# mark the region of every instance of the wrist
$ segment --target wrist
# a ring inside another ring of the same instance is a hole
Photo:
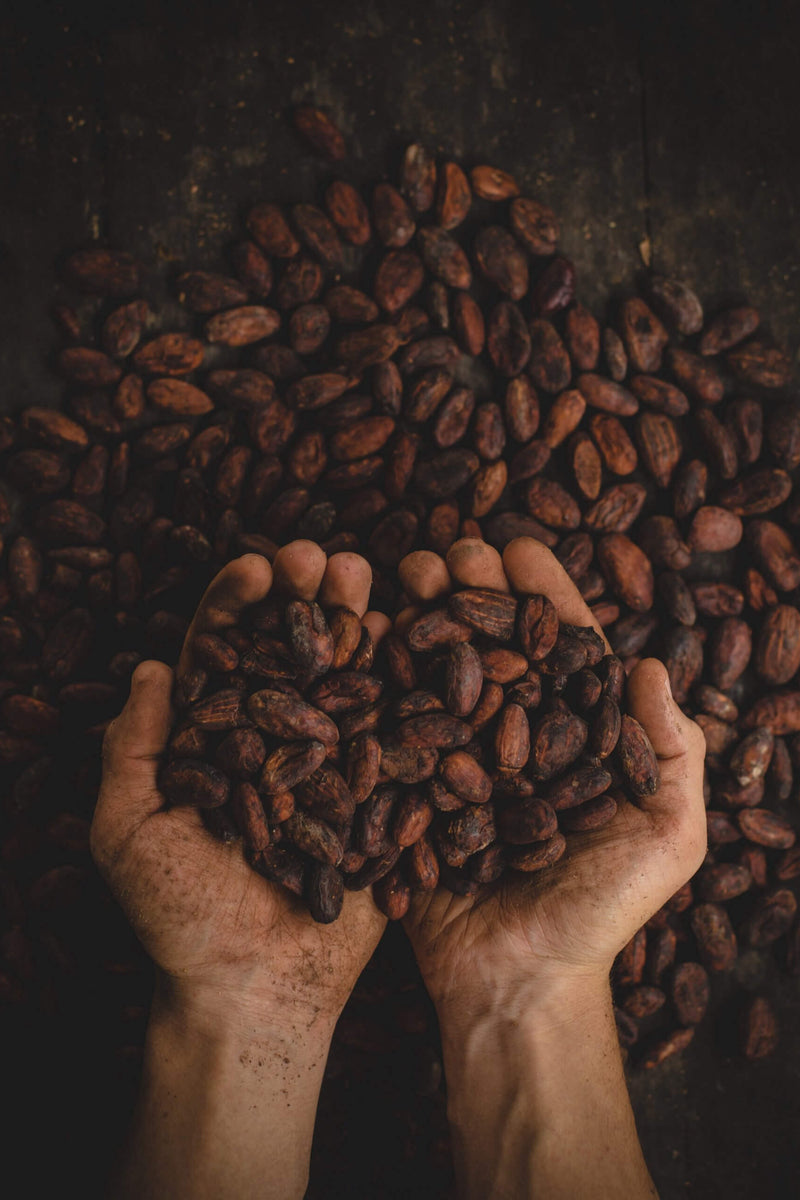
[[[445,1078],[447,1082],[448,1110],[457,1174],[466,1200],[539,1194],[629,1199],[655,1196],[638,1146],[618,1045],[608,978],[594,973],[582,979],[572,975],[550,980],[547,987],[509,989],[466,1013],[450,1007],[441,1012]]]
[[[548,1036],[557,1036],[560,1029],[574,1029],[577,1024],[590,1023],[611,1009],[609,972],[593,967],[585,969],[572,968],[544,973],[533,978],[511,979],[485,987],[449,988],[434,998],[444,1043],[456,1045],[479,1031],[486,1037],[493,1031],[504,1040],[535,1035],[539,1032]]]
[[[178,1195],[194,1200],[210,1196],[235,1197],[239,1200],[299,1200],[305,1193],[317,1103],[333,1026],[298,1009],[282,1013],[258,1002],[236,1003],[229,993],[159,977],[148,1026],[140,1095],[129,1141],[120,1166],[120,1183],[115,1193],[122,1200],[148,1195]]]
[[[234,987],[209,980],[185,979],[159,972],[157,976],[150,1021],[177,1037],[185,1037],[196,1045],[221,1045],[228,1041],[244,1044],[250,1041],[288,1042],[297,1050],[307,1046],[317,1053],[322,1046],[327,1052],[338,1015],[304,997],[277,996],[261,987]]]

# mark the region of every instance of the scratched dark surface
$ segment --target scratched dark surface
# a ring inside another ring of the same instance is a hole
[[[327,178],[327,169],[298,145],[285,116],[290,104],[310,97],[336,115],[351,148],[350,178],[363,183],[393,173],[401,147],[412,138],[468,163],[488,160],[515,172],[527,191],[549,202],[562,217],[562,247],[577,263],[581,299],[601,315],[613,291],[629,287],[646,262],[690,281],[709,307],[746,294],[766,315],[776,335],[796,354],[800,247],[800,73],[797,62],[800,10],[789,3],[675,2],[658,15],[652,6],[597,1],[589,14],[575,3],[379,2],[207,3],[85,6],[13,1],[0,15],[0,407],[9,408],[59,396],[46,364],[56,342],[45,312],[58,291],[54,266],[66,249],[97,237],[137,252],[151,268],[151,293],[157,297],[177,264],[212,265],[238,228],[244,206],[255,198],[312,199]],[[773,1060],[746,1066],[732,1052],[725,1005],[720,1020],[680,1058],[631,1083],[645,1151],[662,1197],[784,1198],[800,1191],[800,994],[796,983],[783,982],[783,1043]],[[4,1087],[22,1097],[10,1142],[10,1164],[28,1135],[36,1146],[15,1195],[42,1196],[45,1177],[78,1183],[90,1194],[116,1142],[128,1100],[116,1070],[98,1060],[78,997],[73,1014],[45,1029],[21,1017],[5,1027],[15,1051],[3,1071]],[[317,1180],[313,1195],[435,1195],[402,1167],[404,1147],[388,1113],[370,1134],[385,1160],[380,1187],[349,1164],[360,1130],[342,1133],[341,1173],[334,1187]],[[761,968],[743,960],[740,969],[746,988],[759,986]],[[333,1112],[341,1074],[329,1084],[324,1112]]]

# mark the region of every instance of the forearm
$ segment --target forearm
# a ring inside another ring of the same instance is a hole
[[[115,1200],[163,1200],[174,1195],[189,1200],[257,1197],[261,1200],[290,1200],[305,1194],[317,1102],[332,1032],[327,1022],[308,1020],[298,1013],[296,1022],[281,1020],[280,1026],[250,1017],[221,1022],[205,1007],[178,1006],[157,996],[147,1033],[141,1091],[129,1136],[111,1193]]]
[[[656,1196],[639,1144],[620,1057],[609,988],[605,981],[598,981],[531,1004],[521,997],[464,1020],[463,1014],[441,1012],[445,1073],[457,1172],[464,1200],[494,1198],[552,1200],[642,1200]]]

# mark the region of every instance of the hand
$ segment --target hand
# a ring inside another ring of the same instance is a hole
[[[569,838],[564,858],[540,874],[509,879],[479,897],[459,897],[443,889],[415,897],[405,925],[440,1020],[456,1172],[466,1200],[491,1197],[605,1200],[651,1200],[656,1194],[639,1146],[622,1068],[608,980],[612,960],[635,932],[698,868],[705,852],[706,828],[702,789],[703,735],[672,701],[665,668],[654,659],[638,664],[628,682],[628,709],[644,725],[660,761],[661,780],[657,793],[636,805],[622,802],[613,820],[600,830]],[[510,542],[502,557],[480,540],[464,539],[453,546],[446,561],[426,552],[409,555],[400,565],[401,580],[411,602],[425,602],[447,594],[453,585],[548,594],[564,621],[599,628],[563,568],[543,545],[527,537]],[[412,614],[398,616],[400,628]]]
[[[206,830],[196,808],[166,808],[156,783],[159,760],[170,736],[172,673],[163,663],[147,662],[134,672],[129,702],[105,735],[103,780],[91,832],[92,855],[159,970],[147,1034],[141,1092],[112,1193],[120,1200],[177,1194],[189,1199],[282,1200],[304,1196],[319,1090],[335,1021],[386,924],[367,893],[347,893],[340,918],[330,926],[318,926],[297,898],[256,874],[244,859],[240,845],[217,842]],[[327,557],[316,544],[299,540],[278,551],[273,568],[260,556],[247,555],[227,565],[209,586],[188,632],[177,671],[191,671],[194,637],[234,624],[242,608],[264,598],[274,585],[286,595],[356,610],[377,641],[390,624],[380,613],[366,613],[372,574],[364,558],[348,553]]]
[[[332,1026],[386,926],[368,893],[346,893],[341,917],[329,927],[316,924],[302,904],[283,888],[258,876],[245,861],[239,844],[226,845],[214,839],[204,828],[199,811],[190,807],[166,808],[156,785],[158,763],[170,735],[172,671],[161,662],[143,662],[134,673],[128,704],[106,734],[102,785],[91,832],[91,852],[148,953],[160,970],[160,991],[179,1005],[208,1006],[271,1021]],[[227,565],[208,587],[188,632],[178,672],[190,670],[194,637],[234,624],[241,609],[266,597],[274,583],[285,595],[350,607],[363,617],[376,639],[388,628],[388,621],[378,613],[366,613],[372,572],[363,557],[339,553],[329,560],[315,544],[299,540],[279,550],[273,567],[258,555],[247,555]]]
[[[660,760],[661,783],[657,793],[636,805],[624,802],[611,822],[598,831],[569,837],[565,855],[554,867],[533,876],[519,876],[476,898],[455,896],[444,889],[416,897],[405,923],[424,979],[436,1004],[464,1015],[524,992],[531,1000],[566,982],[574,995],[580,980],[606,978],[616,955],[642,925],[700,866],[707,846],[702,786],[704,739],[699,727],[685,717],[672,699],[665,667],[655,659],[639,662],[628,682],[628,709],[644,727]],[[527,537],[510,542],[502,557],[484,543],[468,538],[454,544],[445,561],[427,552],[409,555],[400,565],[401,580],[411,602],[428,601],[456,586],[495,588],[522,594],[545,593],[554,602],[563,620],[600,629],[562,566],[543,545]]]

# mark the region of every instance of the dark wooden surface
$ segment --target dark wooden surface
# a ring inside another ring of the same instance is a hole
[[[679,2],[657,9],[598,0],[588,14],[579,5],[435,0],[265,3],[152,3],[98,8],[15,0],[0,17],[0,403],[8,409],[59,395],[46,364],[55,342],[45,311],[58,291],[53,266],[66,249],[97,237],[138,252],[151,268],[154,294],[178,263],[213,264],[238,228],[244,204],[256,198],[313,198],[327,169],[298,145],[285,115],[291,103],[311,97],[338,117],[352,151],[349,177],[365,182],[393,172],[401,147],[413,137],[469,163],[486,159],[515,171],[528,191],[552,204],[563,220],[563,248],[577,263],[581,298],[601,315],[610,295],[630,287],[648,256],[657,269],[679,274],[695,287],[709,307],[746,294],[764,311],[778,337],[796,354],[800,249],[800,92],[797,56],[800,15],[791,3]],[[784,1030],[779,1055],[748,1067],[734,1057],[726,1018],[679,1060],[631,1083],[645,1149],[663,1197],[787,1198],[800,1191],[800,998],[796,984],[782,983]],[[93,1128],[104,1098],[94,1095],[77,1127],[54,1135],[69,1169],[92,1180]],[[63,1103],[78,1081],[47,1078],[47,1046],[31,1047],[32,1096],[39,1085]],[[745,986],[758,987],[757,968],[742,963]],[[72,1048],[69,1065],[78,1070],[81,1047]],[[22,1023],[19,1036],[40,1036]]]

